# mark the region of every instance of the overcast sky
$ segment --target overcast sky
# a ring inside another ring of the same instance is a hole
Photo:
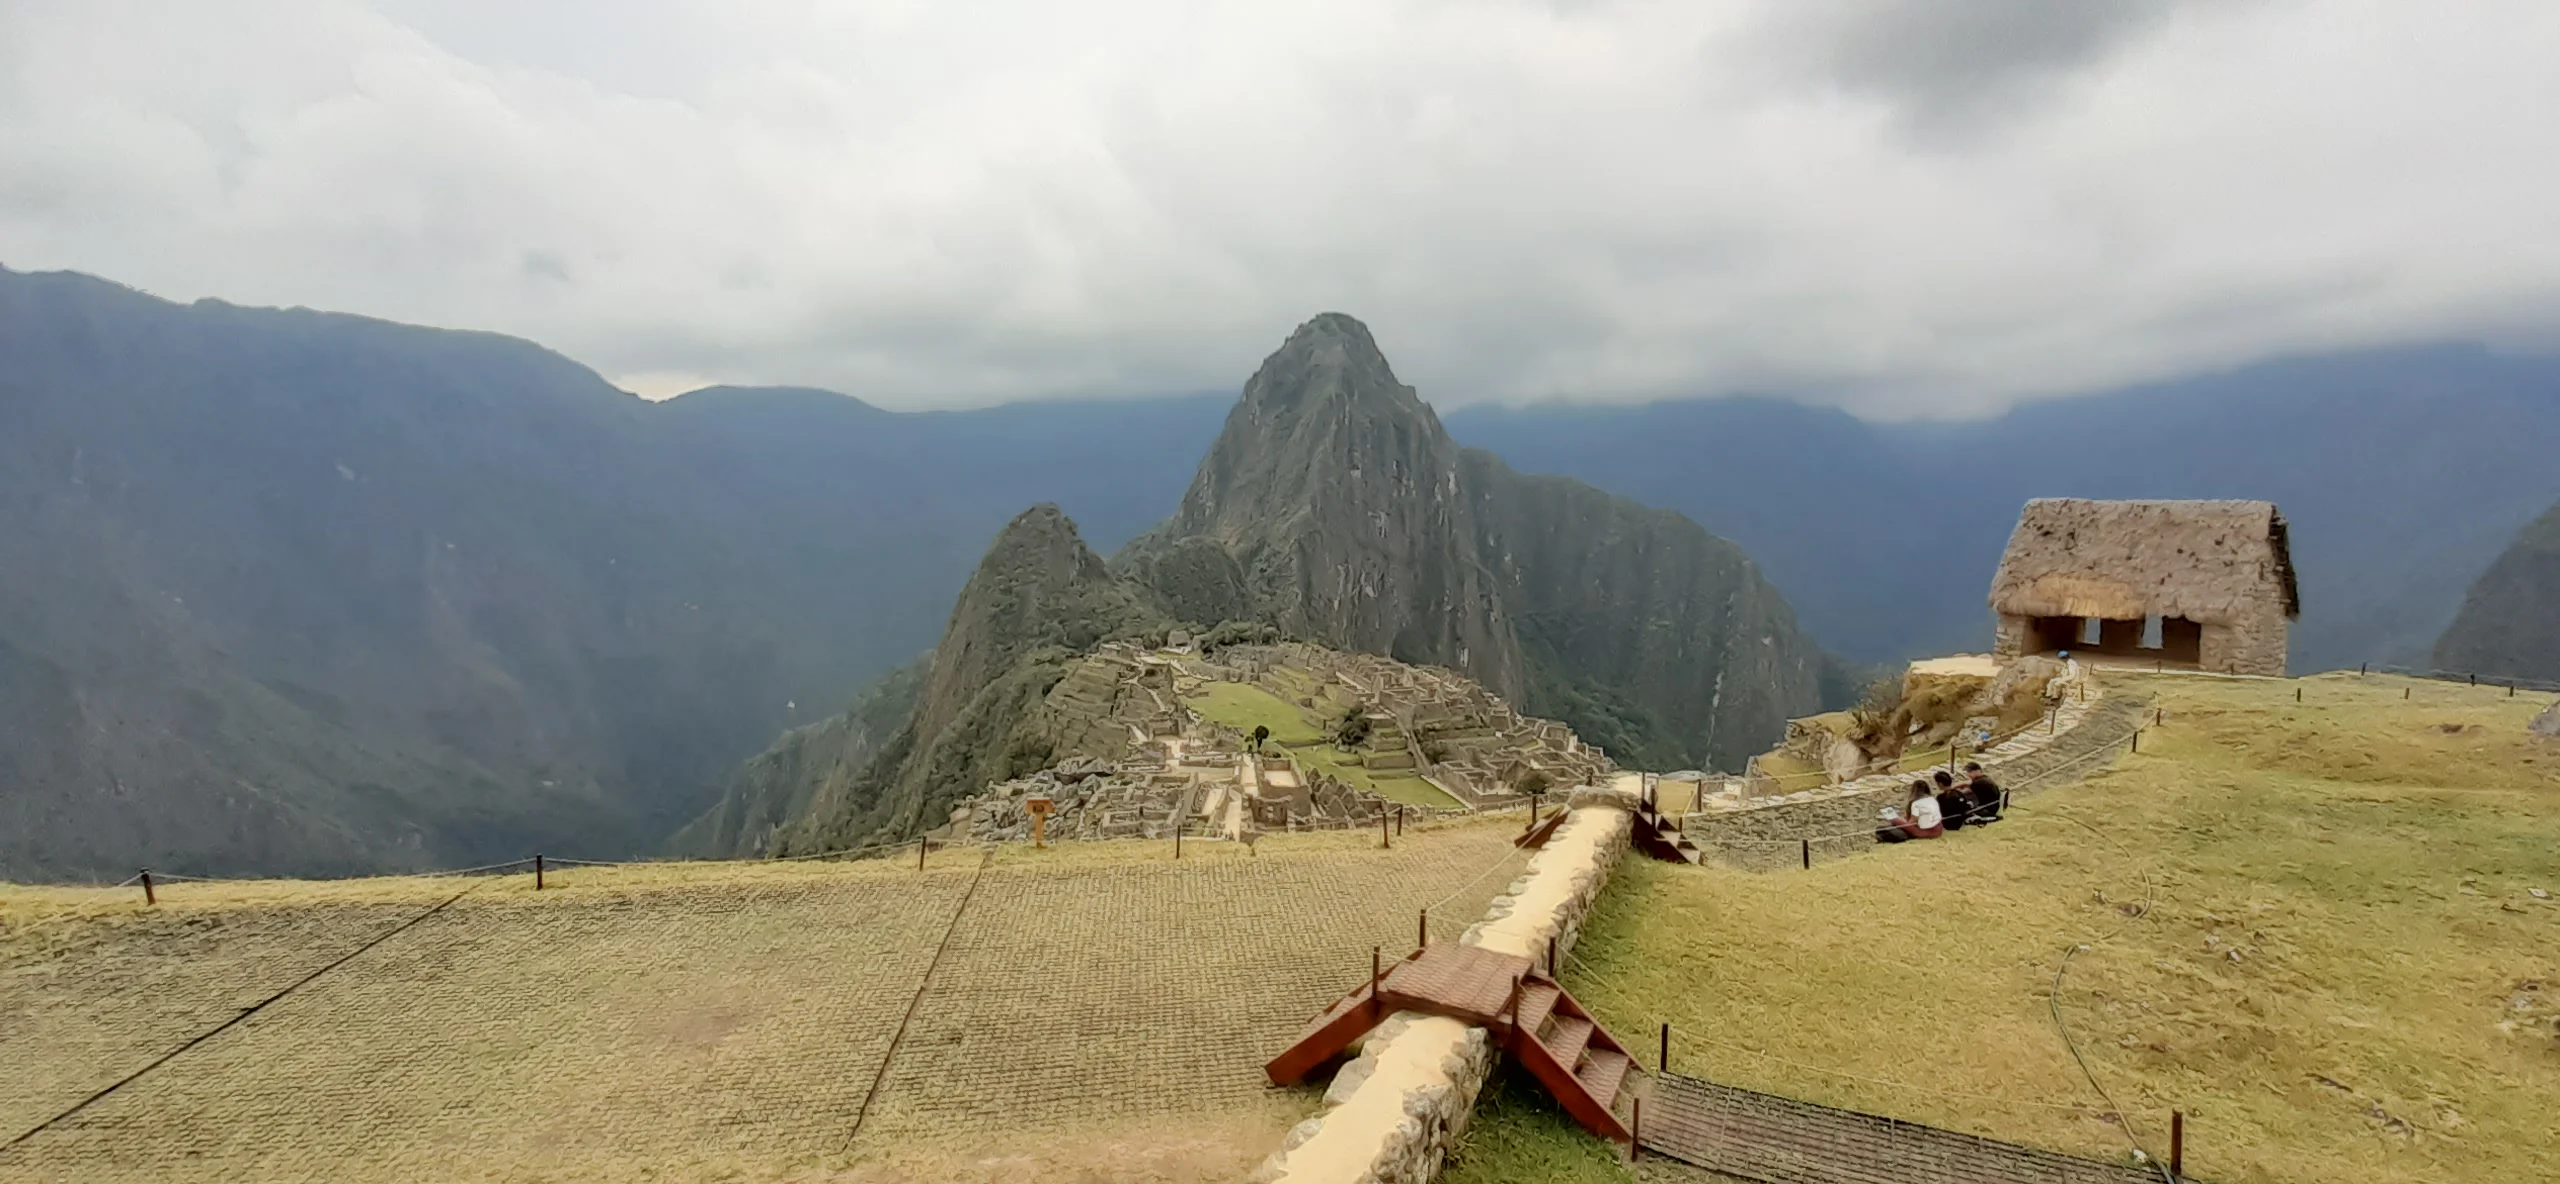
[[[167,297],[320,307],[533,337],[651,396],[711,381],[821,384],[901,409],[1053,396],[1233,390],[1295,323],[1326,309],[1367,320],[1404,378],[1436,404],[1782,392],[1880,415],[1945,415],[2289,352],[2456,337],[2550,346],[2560,325],[2560,2],[2211,0],[1506,3],[1501,0],[826,4],[663,0],[220,3],[0,0],[0,265],[87,270]]]

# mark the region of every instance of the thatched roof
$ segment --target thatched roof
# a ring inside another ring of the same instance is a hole
[[[2182,617],[2202,623],[2230,623],[2255,614],[2249,606],[2277,602],[2289,618],[2300,612],[2284,517],[2271,502],[2225,500],[2165,501],[2098,501],[2079,499],[2036,499],[2027,503],[1992,585],[1989,602],[1996,613],[2027,616],[2132,619],[2150,616]]]

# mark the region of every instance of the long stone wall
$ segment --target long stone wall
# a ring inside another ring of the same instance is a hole
[[[1800,867],[1808,852],[1814,861],[1845,857],[1873,849],[1879,809],[1905,803],[1909,774],[1863,779],[1848,789],[1793,802],[1682,816],[1682,833],[1718,864],[1760,870]],[[1978,756],[1988,772],[2010,791],[2020,794],[2047,787],[2053,773],[2069,773],[2072,780],[2092,765],[2084,758],[2125,741],[2143,722],[2146,699],[2120,692],[2065,705],[2052,734],[2038,727]]]
[[[1461,1133],[1499,1054],[1488,1030],[1444,1017],[1399,1011],[1370,1034],[1359,1056],[1340,1071],[1325,1096],[1325,1111],[1295,1127],[1253,1178],[1268,1184],[1425,1184],[1438,1176],[1453,1140]],[[1560,957],[1570,950],[1617,860],[1628,848],[1635,797],[1622,791],[1583,789],[1574,792],[1570,816],[1460,942],[1543,962],[1551,938]]]

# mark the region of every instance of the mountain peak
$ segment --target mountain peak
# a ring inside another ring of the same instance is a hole
[[[1434,435],[1439,431],[1436,419],[1414,390],[1400,382],[1365,324],[1340,312],[1324,312],[1301,324],[1277,350],[1267,357],[1245,387],[1241,407],[1254,418],[1274,420],[1285,431],[1300,417],[1316,415],[1317,409],[1340,404],[1372,414],[1384,412],[1403,419],[1429,419]]]

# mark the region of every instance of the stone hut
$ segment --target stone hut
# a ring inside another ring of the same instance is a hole
[[[2285,519],[2271,502],[2234,500],[2142,501],[2039,499],[2027,503],[1990,589],[1989,604],[1997,619],[1994,655],[2001,660],[2060,651],[2126,658],[2212,672],[2282,676],[2286,671],[2288,621],[2300,613]]]

